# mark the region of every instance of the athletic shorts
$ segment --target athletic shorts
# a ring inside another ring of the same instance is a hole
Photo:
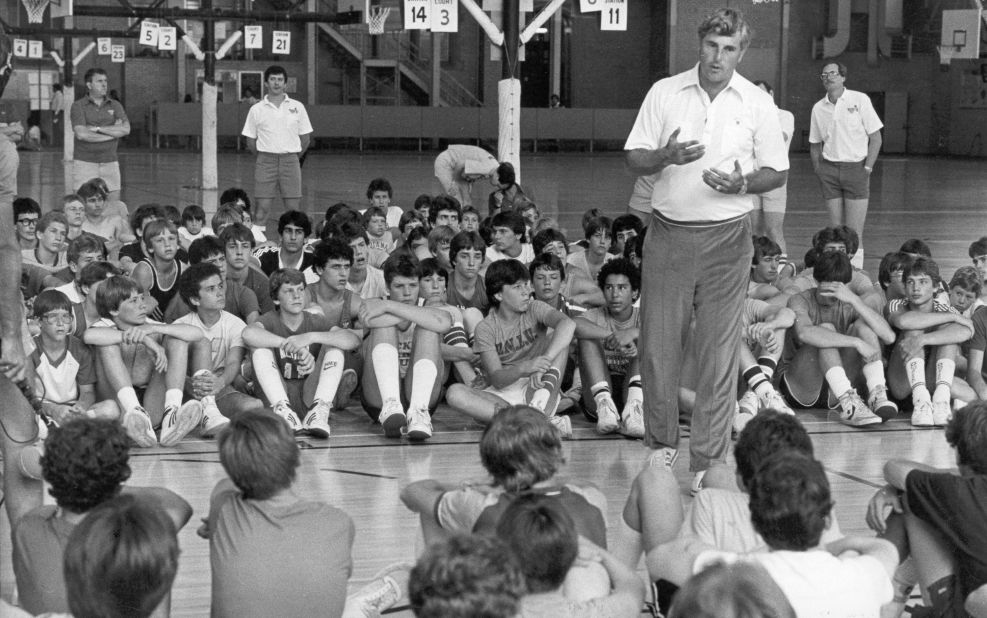
[[[259,152],[255,164],[255,183],[254,198],[271,198],[280,197],[289,199],[302,197],[301,176],[299,157],[297,153],[278,154]]]
[[[510,405],[524,405],[527,403],[526,398],[526,390],[530,382],[529,377],[524,377],[503,388],[497,388],[493,386],[486,387],[483,391],[487,393],[492,394],[504,400]]]
[[[854,162],[833,162],[823,159],[820,163],[818,173],[824,199],[869,199],[869,186],[870,176],[864,168],[864,161]]]
[[[787,184],[762,194],[752,196],[753,209],[765,212],[778,213],[785,213],[787,204]]]
[[[73,184],[75,191],[84,183],[94,178],[101,178],[107,185],[110,192],[116,192],[121,190],[121,178],[118,161],[99,163],[94,163],[85,161],[75,160],[73,164]]]

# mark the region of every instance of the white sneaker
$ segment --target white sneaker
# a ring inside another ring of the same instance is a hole
[[[426,440],[432,436],[432,430],[431,417],[427,408],[423,409],[410,408],[408,412],[407,426],[407,430],[406,434],[409,440],[416,441],[422,441]]]
[[[399,401],[395,399],[389,399],[383,403],[381,411],[378,419],[384,429],[385,436],[391,438],[400,438],[402,430],[408,421],[403,407]]]
[[[296,413],[291,409],[287,400],[284,400],[273,405],[273,412],[285,421],[294,434],[301,434],[304,430],[301,421]]]
[[[571,419],[567,416],[554,416],[549,418],[550,423],[558,429],[563,439],[569,439],[573,437]]]
[[[124,415],[123,420],[123,425],[127,434],[139,447],[146,448],[152,447],[157,445],[158,441],[155,435],[151,421],[147,413],[142,407],[138,406]]]
[[[738,401],[741,414],[748,414],[753,417],[757,414],[761,407],[760,400],[754,391],[748,389]]]
[[[381,612],[395,606],[403,597],[414,563],[396,563],[385,568],[373,576],[370,582],[346,599],[343,618],[380,618]]]
[[[608,393],[596,397],[597,413],[596,431],[600,434],[608,434],[616,432],[620,426],[620,418],[617,411],[616,406],[612,398]]]
[[[856,427],[861,427],[883,423],[882,419],[874,414],[867,406],[857,392],[852,388],[839,396],[839,404],[841,409],[840,418],[843,423],[849,426]]]
[[[302,426],[306,433],[314,438],[327,439],[330,437],[330,429],[329,420],[331,413],[331,405],[322,401],[318,400],[314,404],[305,417]]]
[[[164,447],[173,446],[183,439],[187,434],[200,425],[202,418],[202,403],[196,400],[191,400],[178,407],[172,406],[166,409],[162,422],[160,434],[160,444]]]
[[[933,425],[937,427],[944,427],[948,422],[952,416],[951,406],[949,401],[932,401],[932,411]]]
[[[868,405],[873,411],[878,416],[884,421],[890,420],[896,417],[898,412],[898,408],[896,404],[888,399],[886,386],[878,386],[871,390],[868,400]]]
[[[625,406],[621,424],[620,433],[626,436],[634,438],[643,438],[645,431],[642,402],[636,399],[631,399]]]
[[[914,407],[911,419],[912,426],[919,427],[934,427],[934,414],[932,401],[927,400],[914,402]]]
[[[693,497],[700,492],[703,488],[703,480],[706,473],[706,470],[695,472],[691,482],[690,487],[690,493]]]
[[[769,394],[762,399],[763,409],[769,408],[783,414],[794,415],[794,412],[779,392],[772,388]]]
[[[678,457],[678,449],[666,447],[651,450],[645,465],[653,467],[662,467],[671,470]]]
[[[225,426],[229,424],[229,419],[222,414],[216,405],[214,397],[210,396],[202,398],[202,421],[200,427],[200,434],[203,438],[210,439],[215,437]]]

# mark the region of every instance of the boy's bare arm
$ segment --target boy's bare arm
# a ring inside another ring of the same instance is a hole
[[[880,538],[857,536],[846,536],[827,545],[825,549],[832,554],[838,556],[848,551],[852,551],[875,558],[881,563],[889,577],[893,576],[899,562],[899,556],[896,547],[889,541]]]
[[[550,359],[555,358],[567,350],[575,333],[576,327],[574,321],[560,312],[555,311],[550,319],[554,324],[550,322],[547,325],[554,329],[552,335],[548,348],[544,355]]]
[[[987,384],[984,380],[982,372],[983,368],[984,350],[975,350],[971,348],[968,353],[967,360],[967,381],[977,394],[979,399],[987,399]]]
[[[243,330],[242,337],[245,344],[252,348],[279,348],[285,340],[284,338],[266,330],[260,323],[255,323],[248,326]]]
[[[356,350],[362,343],[361,339],[350,330],[335,327],[329,331],[313,331],[288,337],[284,341],[292,343],[300,348],[307,347],[313,344],[320,344],[344,350]]]
[[[202,340],[205,335],[201,328],[193,325],[179,324],[147,324],[140,327],[150,333],[159,334],[181,340],[187,343],[193,343]]]
[[[914,470],[920,470],[928,472],[942,471],[931,466],[918,462],[902,459],[890,459],[884,466],[884,475],[885,481],[896,489],[904,492],[905,486],[906,478],[909,473]]]
[[[899,310],[889,315],[889,321],[892,325],[901,330],[924,330],[951,323],[960,324],[969,329],[971,336],[973,332],[972,322],[958,313],[946,312],[924,312],[912,310]]]
[[[603,340],[609,337],[613,333],[610,329],[592,322],[581,316],[573,319],[575,326],[574,335],[579,339]]]
[[[930,346],[936,346],[958,344],[962,343],[970,339],[971,335],[964,326],[957,324],[947,324],[936,328],[932,328],[924,332],[920,331],[913,331],[905,337],[912,339],[914,343],[923,347]]]
[[[880,314],[873,310],[866,300],[856,294],[844,284],[835,284],[831,283],[826,285],[832,286],[834,297],[852,306],[860,318],[873,330],[880,340],[887,344],[893,343],[895,339],[895,334],[888,323]]]
[[[420,307],[394,301],[376,299],[364,300],[360,313],[360,319],[367,327],[372,328],[384,326],[394,326],[403,321],[409,321],[414,323],[418,326],[437,333],[444,333],[453,327],[452,319],[448,312],[434,307]]]

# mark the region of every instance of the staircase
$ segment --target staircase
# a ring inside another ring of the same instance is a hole
[[[402,94],[407,94],[416,104],[430,105],[432,72],[431,46],[414,44],[408,31],[389,32],[376,36],[369,35],[364,25],[346,25],[338,26],[318,23],[321,33],[343,66],[350,65],[358,68],[360,84],[357,90],[361,93],[360,104],[400,104]],[[474,107],[484,105],[473,93],[446,71],[440,70],[440,97],[437,105],[455,107]],[[321,10],[329,12],[336,12],[332,4],[322,1]],[[353,75],[348,71],[348,78],[353,79]]]

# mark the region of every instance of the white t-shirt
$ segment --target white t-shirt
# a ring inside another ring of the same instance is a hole
[[[351,283],[347,283],[346,288],[364,299],[385,298],[389,295],[382,269],[367,265],[366,269],[367,271],[366,278],[361,289],[356,289]]]
[[[781,172],[789,169],[787,149],[779,123],[777,109],[770,95],[735,71],[726,88],[711,101],[699,84],[698,63],[692,69],[657,82],[647,94],[624,148],[654,150],[665,147],[672,133],[679,129],[678,142],[696,140],[706,147],[703,158],[688,164],[667,166],[659,174],[652,193],[652,207],[668,219],[680,221],[721,221],[741,216],[752,210],[750,198],[742,195],[719,193],[702,181],[702,169],[734,170],[734,161],[738,160],[744,173],[748,174],[759,168],[770,168]]]
[[[74,281],[54,288],[57,291],[64,293],[72,304],[80,304],[85,300],[77,288]]]
[[[241,319],[226,311],[222,311],[220,319],[211,327],[206,326],[196,312],[191,312],[175,320],[174,324],[184,324],[199,327],[205,334],[205,339],[210,342],[212,362],[211,370],[215,373],[222,373],[225,369],[228,354],[231,349],[236,347],[245,348],[241,333],[247,325]]]
[[[250,108],[242,132],[245,137],[257,139],[256,145],[258,152],[277,154],[301,153],[300,136],[314,132],[305,108],[302,103],[291,98],[286,95],[280,106],[276,106],[266,95],[263,99]]]
[[[893,590],[889,576],[879,561],[871,556],[863,556],[850,552],[838,557],[823,550],[803,551],[777,551],[750,554],[744,557],[724,552],[712,551],[701,554],[695,562],[694,572],[701,572],[706,566],[721,560],[732,562],[739,560],[749,560],[763,566],[783,592],[799,618],[879,618],[881,606],[893,600]]]
[[[492,245],[487,248],[485,254],[485,267],[491,263],[496,261],[510,259],[516,259],[526,265],[531,263],[535,257],[532,245],[528,243],[521,243],[521,253],[516,257],[512,257],[502,252]]]
[[[827,94],[812,107],[809,140],[810,144],[823,143],[822,155],[827,161],[838,162],[857,162],[866,158],[868,149],[868,135],[883,128],[883,124],[876,113],[869,97],[864,93],[845,89],[835,104],[830,102]]]

